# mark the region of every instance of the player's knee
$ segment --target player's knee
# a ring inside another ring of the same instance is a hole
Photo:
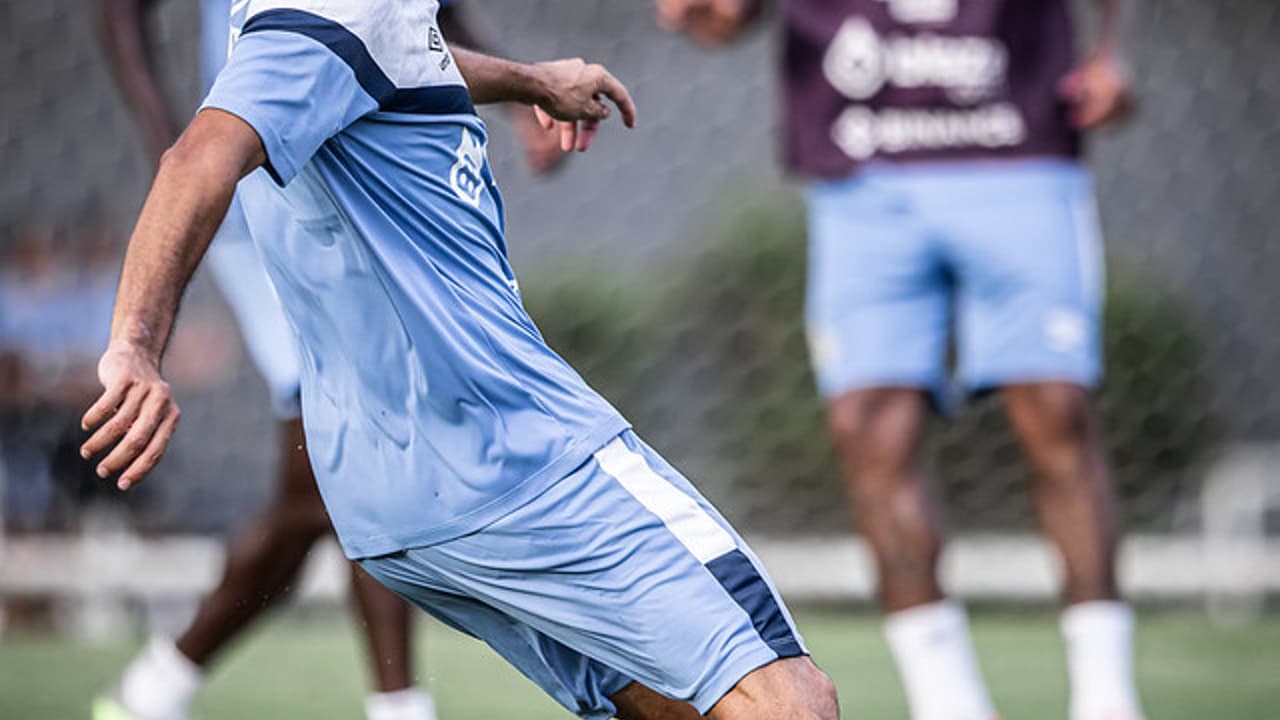
[[[833,402],[828,415],[829,430],[841,451],[858,464],[872,464],[903,465],[913,457],[924,413],[918,392],[897,389],[874,389],[849,393]]]
[[[837,720],[839,712],[836,690],[830,678],[807,657],[794,657],[776,661],[753,672],[741,681],[733,692],[712,709],[711,717],[728,720],[771,720],[780,716],[796,720]]]
[[[1092,431],[1092,415],[1091,404],[1086,390],[1078,386],[1063,384],[1046,384],[1023,387],[1012,391],[1009,400],[1019,406],[1016,415],[1025,435],[1046,444],[1080,445],[1088,442]]]
[[[837,692],[834,684],[827,674],[806,658],[795,674],[794,692],[786,712],[786,717],[808,720],[838,720],[839,712]]]
[[[1019,404],[1014,414],[1025,446],[1032,462],[1048,472],[1064,464],[1074,464],[1093,449],[1096,436],[1091,406],[1086,390],[1068,385],[1044,385],[1020,388],[1010,401]]]
[[[816,720],[838,720],[840,714],[837,690],[833,682],[826,673],[815,667],[814,677],[810,681],[808,692],[813,708],[813,714]]]

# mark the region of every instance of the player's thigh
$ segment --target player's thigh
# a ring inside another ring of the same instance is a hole
[[[920,227],[909,198],[900,196],[889,183],[852,180],[813,186],[808,193],[810,252],[806,315],[812,359],[821,391],[830,399],[859,388],[897,386],[937,389],[943,377],[947,331],[949,284],[932,238]]]
[[[704,713],[751,671],[781,658],[806,654],[780,598],[745,545],[689,486],[628,432],[598,452],[593,459],[532,502],[477,533],[442,545],[407,551],[407,557],[434,571],[449,586],[591,659],[670,698],[688,702]]]
[[[1091,387],[1100,374],[1100,332],[1103,274],[1102,241],[1088,173],[1073,164],[1051,163],[1010,171],[1008,191],[995,193],[989,203],[970,203],[955,212],[951,249],[959,287],[957,309],[960,376],[970,389],[979,390],[1031,382],[1067,382]]]
[[[250,356],[269,388],[274,413],[282,420],[296,418],[299,414],[298,398],[300,379],[298,352],[292,331],[274,288],[252,239],[238,199],[233,203],[208,254],[207,262],[220,289],[235,317]]]
[[[382,584],[450,627],[483,641],[566,709],[585,718],[610,718],[616,710],[610,698],[633,684],[631,679],[585,656],[526,624],[478,599],[460,593],[441,581],[434,571],[406,552],[362,561],[360,566]]]

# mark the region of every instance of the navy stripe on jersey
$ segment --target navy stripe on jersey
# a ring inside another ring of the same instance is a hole
[[[466,87],[458,85],[446,85],[404,89],[397,88],[378,65],[361,39],[338,23],[306,11],[277,8],[254,15],[242,28],[242,35],[260,31],[274,30],[298,33],[320,42],[351,68],[359,84],[378,104],[383,111],[422,114],[474,114],[474,108]]]
[[[736,602],[750,617],[754,627],[764,641],[780,658],[793,657],[805,654],[783,614],[771,589],[742,551],[735,549],[707,563],[706,567]]]

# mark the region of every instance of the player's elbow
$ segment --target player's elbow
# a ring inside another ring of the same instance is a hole
[[[212,143],[200,141],[185,134],[161,155],[156,177],[157,184],[184,188],[198,197],[201,203],[215,203],[224,195],[229,196],[240,178],[237,168],[226,159]]]
[[[233,186],[246,174],[262,162],[261,146],[253,134],[253,144],[210,126],[202,112],[173,145],[162,154],[159,167],[160,174],[172,173],[187,183],[198,183],[206,186],[217,185]]]
[[[170,172],[176,172],[180,174],[189,176],[200,163],[201,148],[192,146],[196,144],[188,142],[184,134],[161,155],[159,166],[159,173]]]

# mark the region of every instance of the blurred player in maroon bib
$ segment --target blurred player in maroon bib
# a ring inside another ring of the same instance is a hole
[[[915,720],[986,720],[997,715],[976,665],[963,609],[945,598],[936,577],[941,541],[928,486],[917,460],[919,442],[930,407],[946,407],[949,387],[999,392],[1031,470],[1037,515],[1065,569],[1063,631],[1068,644],[1072,720],[1137,720],[1142,714],[1132,678],[1132,613],[1119,599],[1114,568],[1116,534],[1111,484],[1088,394],[1100,375],[1101,249],[1090,177],[1079,161],[1082,131],[1116,119],[1128,108],[1128,90],[1117,52],[1119,0],[1096,0],[1103,19],[1092,51],[1079,63],[1069,0],[783,0],[778,10],[783,34],[785,157],[789,170],[806,180],[811,251],[807,313],[813,359],[860,529],[875,553],[889,639]],[[733,38],[759,11],[754,0],[658,0],[659,23],[713,45]],[[958,363],[953,376],[946,364],[948,342],[954,342]]]

